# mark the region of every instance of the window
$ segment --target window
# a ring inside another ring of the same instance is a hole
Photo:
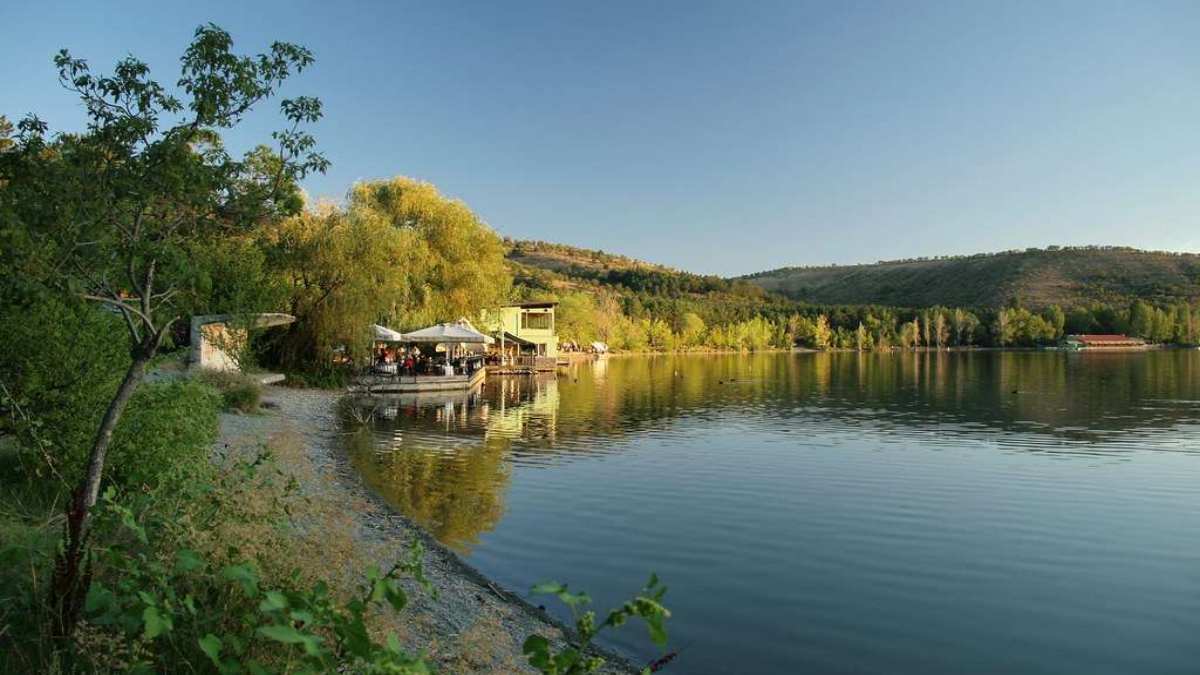
[[[535,330],[552,330],[552,314],[549,312],[521,312],[521,328]]]

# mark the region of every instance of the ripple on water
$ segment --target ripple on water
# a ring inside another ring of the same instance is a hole
[[[1200,371],[1200,353],[1164,352],[1092,362],[1060,354],[826,355],[630,358],[576,366],[567,378],[492,380],[479,395],[455,404],[397,406],[366,431],[373,460],[356,462],[372,482],[500,582],[519,591],[544,578],[558,578],[592,594],[601,610],[626,597],[652,569],[666,580],[681,673],[759,672],[1186,672],[1195,665],[1200,599],[1200,379],[1175,375]],[[646,659],[653,653],[639,630],[619,635],[612,644]],[[362,434],[348,434],[353,455]]]

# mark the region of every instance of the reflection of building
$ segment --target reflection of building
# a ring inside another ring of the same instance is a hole
[[[482,324],[485,330],[493,335],[496,341],[494,346],[505,358],[528,357],[556,357],[558,352],[558,340],[555,330],[555,302],[529,302],[502,307],[496,312],[486,312]]]
[[[1082,334],[1080,335],[1068,335],[1065,340],[1065,346],[1069,349],[1079,350],[1110,349],[1138,349],[1147,347],[1144,339],[1122,335],[1102,334]]]
[[[557,377],[551,376],[504,378],[500,380],[498,395],[487,413],[486,428],[489,436],[494,435],[509,438],[540,439],[551,441],[556,440],[559,398]]]

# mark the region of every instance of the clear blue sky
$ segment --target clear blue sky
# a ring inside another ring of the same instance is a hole
[[[11,0],[0,5],[0,112],[14,118],[34,110],[58,129],[79,128],[81,116],[76,102],[56,85],[50,56],[63,45],[105,68],[127,52],[147,60],[163,80],[174,81],[177,57],[197,24],[212,21],[231,31],[241,50],[256,50],[277,38],[313,48],[318,63],[285,93],[320,95],[328,116],[316,131],[333,169],[305,184],[312,195],[340,198],[354,180],[403,174],[426,179],[468,203],[499,232],[620,252],[700,272],[735,274],[794,264],[839,263],[1058,244],[1104,243],[1176,250],[1200,250],[1200,3],[1008,2],[624,2],[220,3],[60,3]],[[233,141],[264,139],[276,118],[260,113]]]

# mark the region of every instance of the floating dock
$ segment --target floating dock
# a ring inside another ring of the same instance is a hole
[[[468,375],[404,375],[374,374],[360,376],[349,388],[352,393],[365,394],[391,394],[469,390],[485,380],[486,371],[483,367]]]

